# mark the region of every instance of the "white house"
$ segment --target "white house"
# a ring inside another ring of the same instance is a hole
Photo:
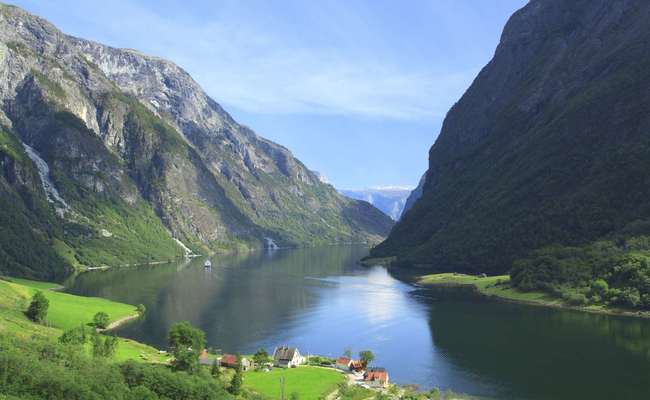
[[[304,363],[305,359],[295,347],[282,346],[276,348],[273,353],[274,365],[275,367],[289,368],[297,366]]]

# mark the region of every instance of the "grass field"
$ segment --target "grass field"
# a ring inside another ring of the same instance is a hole
[[[58,338],[64,330],[87,324],[92,321],[94,314],[100,311],[108,312],[111,322],[124,317],[136,314],[135,306],[111,301],[105,299],[77,296],[49,290],[60,286],[55,284],[11,278],[11,281],[0,280],[0,333],[12,334],[21,337],[29,337],[34,335],[43,337]],[[121,337],[114,360],[119,361],[130,359],[153,362],[167,362],[167,356],[159,354],[158,349],[130,340]],[[33,323],[25,317],[24,312],[27,308],[31,298],[37,290],[41,290],[50,301],[47,326]]]
[[[280,399],[281,389],[281,378],[284,377],[285,392],[285,398],[289,398],[290,394],[296,392],[301,400],[316,400],[336,390],[339,384],[346,381],[344,375],[334,370],[319,367],[301,366],[303,367],[286,369],[275,368],[269,372],[261,372],[255,371],[247,372],[244,377],[244,386],[273,399]]]
[[[494,296],[510,300],[516,301],[536,303],[551,305],[563,305],[562,300],[542,292],[522,292],[510,286],[509,281],[510,279],[508,275],[503,275],[484,277],[455,273],[441,273],[421,276],[416,282],[423,285],[472,285],[476,287],[480,293],[489,296]]]
[[[20,279],[11,279],[12,282],[28,288],[28,296],[31,297],[36,291],[41,290],[49,300],[50,304],[47,318],[49,324],[57,328],[64,329],[69,329],[77,327],[81,324],[86,324],[92,322],[93,316],[98,312],[102,311],[108,314],[111,322],[137,313],[135,306],[116,302],[100,298],[78,296],[50,290],[60,286],[55,284],[44,282],[31,281]]]

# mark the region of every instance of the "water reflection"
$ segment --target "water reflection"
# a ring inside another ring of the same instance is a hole
[[[348,347],[356,351],[370,349],[376,353],[376,364],[387,367],[393,380],[402,383],[417,383],[423,388],[438,387],[490,397],[520,399],[566,399],[647,398],[650,391],[650,321],[495,303],[458,301],[437,301],[393,278],[383,267],[365,268],[356,265],[357,260],[367,254],[367,248],[341,246],[211,258],[212,269],[204,268],[202,259],[174,264],[100,271],[83,274],[71,285],[70,292],[100,296],[148,307],[146,318],[123,328],[120,334],[164,348],[168,329],[175,321],[188,320],[206,332],[209,345],[230,352],[252,352],[261,347],[272,350],[274,346],[284,343],[299,346],[302,352],[336,356]]]
[[[650,393],[650,361],[647,350],[650,342],[649,321],[509,304],[455,301],[437,303],[431,307],[429,322],[434,346],[446,355],[449,361],[465,374],[474,378],[473,392],[505,399],[613,399],[632,399],[647,398]]]

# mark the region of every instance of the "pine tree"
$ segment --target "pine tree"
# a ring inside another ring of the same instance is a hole
[[[240,355],[237,355],[237,362],[235,370],[235,374],[232,379],[229,389],[230,393],[234,395],[238,395],[241,393],[241,389],[243,382],[243,374],[242,359]]]

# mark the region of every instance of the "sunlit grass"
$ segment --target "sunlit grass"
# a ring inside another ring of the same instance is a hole
[[[273,399],[280,399],[281,393],[281,378],[284,378],[284,388],[285,398],[289,398],[291,393],[298,393],[300,399],[318,399],[323,397],[337,389],[337,385],[345,381],[343,374],[331,369],[317,367],[303,366],[302,367],[285,369],[275,368],[268,372],[253,371],[245,373],[244,380],[244,386]]]
[[[109,314],[111,321],[127,316],[137,314],[134,306],[98,298],[78,296],[48,290],[60,286],[54,283],[31,281],[12,277],[10,281],[0,280],[0,334],[10,334],[14,336],[26,338],[33,336],[47,337],[55,339],[61,335],[64,330],[88,324],[96,312],[103,311]],[[150,346],[124,338],[119,338],[119,344],[113,360],[120,362],[130,359],[143,362],[168,362],[168,355],[160,354],[158,350]],[[24,312],[28,307],[31,297],[38,290],[42,290],[50,302],[47,325],[36,324],[26,318]],[[90,344],[87,348],[90,353]]]

